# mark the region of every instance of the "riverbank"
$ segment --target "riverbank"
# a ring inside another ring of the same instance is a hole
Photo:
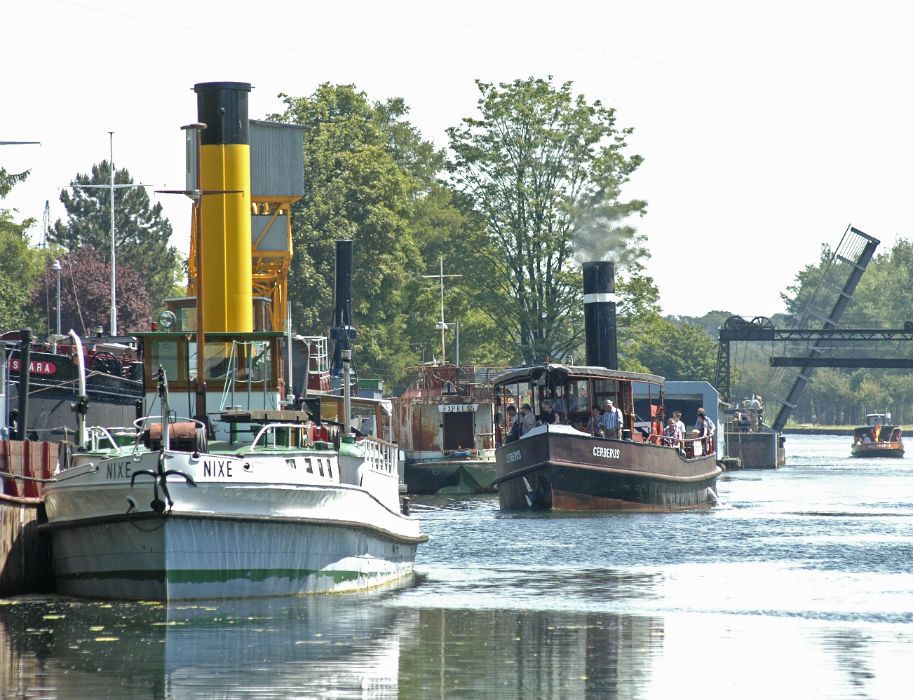
[[[788,425],[782,430],[783,434],[808,435],[825,435],[852,436],[855,425],[844,426],[799,424],[801,425]],[[903,432],[906,434],[913,432],[913,426],[903,426]]]

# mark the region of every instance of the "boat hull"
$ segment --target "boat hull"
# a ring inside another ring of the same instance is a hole
[[[453,460],[441,459],[443,460],[405,462],[405,480],[408,492],[412,494],[428,495],[441,494],[473,494],[494,492],[493,482],[496,476],[496,464],[494,459],[484,460]]]
[[[238,518],[150,514],[118,521],[61,529],[52,533],[53,562],[58,591],[67,595],[94,598],[138,600],[184,600],[218,598],[239,598],[351,592],[391,584],[412,577],[416,543],[397,542],[366,530],[300,521],[251,520]]]
[[[580,433],[570,434],[544,430],[502,447],[497,450],[498,476],[496,480],[501,510],[625,510],[658,511],[683,510],[712,507],[717,501],[715,490],[717,478],[722,471],[716,464],[715,454],[686,460],[677,450],[654,445],[596,438]]]
[[[416,545],[428,539],[419,533],[418,520],[405,516],[362,486],[340,482],[333,452],[312,452],[309,460],[322,463],[319,471],[302,469],[301,457],[249,454],[244,456],[146,453],[133,456],[130,452],[95,462],[91,455],[79,455],[84,464],[63,471],[45,487],[45,506],[49,522],[41,528],[51,536],[54,576],[60,593],[85,597],[142,600],[167,600],[275,596],[356,591],[398,582],[412,575]],[[162,513],[155,511],[156,499],[163,495],[161,479],[156,491],[148,474],[162,458],[173,475],[164,478],[173,504]],[[387,476],[395,490],[398,481],[395,472]],[[368,481],[371,474],[363,473],[360,480]]]
[[[852,457],[867,458],[871,457],[888,458],[902,458],[904,455],[904,447],[902,442],[874,442],[872,443],[861,443],[852,445]]]

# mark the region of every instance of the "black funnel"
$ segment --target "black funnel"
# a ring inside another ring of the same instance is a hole
[[[211,82],[194,84],[194,90],[197,94],[197,106],[198,120],[207,126],[201,133],[201,145],[238,144],[249,144],[248,94],[252,84],[239,82]]]
[[[352,269],[353,265],[353,240],[336,240],[336,251],[335,287],[333,321],[330,330],[330,337],[334,342],[333,359],[331,369],[331,376],[338,377],[342,375],[342,351],[351,349],[350,341],[356,337],[356,331],[351,322]]]
[[[614,263],[603,261],[583,263],[584,305],[586,346],[586,365],[618,370],[618,360],[616,322],[616,304],[614,274]]]

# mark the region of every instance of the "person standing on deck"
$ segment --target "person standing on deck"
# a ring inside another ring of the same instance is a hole
[[[598,406],[592,406],[590,417],[586,427],[586,432],[593,436],[603,437],[601,430],[601,423],[602,413]]]
[[[705,409],[702,407],[698,409],[697,420],[695,424],[694,429],[698,431],[698,435],[702,440],[705,455],[713,451],[713,436],[715,432],[715,427],[713,423],[705,414]]]
[[[676,444],[680,449],[684,449],[685,445],[685,425],[681,418],[681,412],[676,410],[673,414],[674,423],[676,432],[675,435],[675,440]]]
[[[622,421],[622,416],[620,410],[616,408],[611,400],[605,400],[604,405],[605,409],[601,418],[600,425],[605,438],[618,440],[620,436]]]
[[[663,444],[672,447],[677,447],[677,442],[676,437],[677,431],[674,419],[670,417],[666,425],[663,430]]]
[[[519,418],[516,407],[512,404],[507,406],[506,412],[509,429],[508,435],[505,441],[505,444],[518,440],[521,434],[521,427]]]
[[[558,414],[553,408],[552,401],[548,399],[543,399],[541,403],[542,411],[539,418],[539,424],[555,424],[560,422]]]

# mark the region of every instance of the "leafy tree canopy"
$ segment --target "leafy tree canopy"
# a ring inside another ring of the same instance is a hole
[[[171,224],[163,215],[160,202],[152,206],[145,187],[115,188],[115,239],[117,268],[125,264],[141,274],[148,299],[155,308],[162,306],[164,299],[175,294],[181,269],[178,251],[169,242],[172,231]],[[61,190],[60,199],[68,213],[66,222],[56,221],[49,234],[49,240],[72,252],[84,247],[92,247],[99,255],[103,250],[110,259],[110,191],[104,187],[80,188],[75,185],[110,185],[110,165],[106,160],[92,166],[91,174],[78,174],[72,183],[74,188]],[[133,184],[133,179],[125,168],[114,172],[115,185]]]
[[[60,293],[61,297],[61,331],[66,334],[71,328],[81,335],[92,335],[99,326],[107,328],[110,314],[110,265],[104,256],[87,245],[61,257]],[[116,281],[118,293],[118,319],[119,331],[126,333],[133,331],[148,330],[151,316],[151,307],[142,276],[129,265],[118,263],[116,270]],[[39,281],[32,294],[32,306],[44,310],[50,300],[50,325],[56,325],[56,309],[57,274],[49,264],[43,270]]]
[[[625,154],[630,128],[618,128],[614,109],[573,94],[571,82],[555,86],[550,79],[530,78],[497,85],[478,81],[480,116],[463,118],[461,125],[448,130],[453,158],[449,165],[452,183],[462,194],[480,223],[479,233],[465,241],[464,254],[472,254],[468,271],[480,310],[484,310],[516,349],[516,359],[535,363],[547,355],[562,358],[578,349],[582,330],[580,262],[610,255],[622,267],[646,257],[643,238],[625,220],[645,212],[646,202],[621,199],[621,188],[641,162],[641,156]]]
[[[37,281],[46,252],[30,248],[27,231],[35,222],[33,218],[17,221],[13,210],[0,208],[0,331],[13,330],[28,326],[38,328],[41,324],[33,306],[30,302],[32,291]],[[26,179],[29,171],[13,174],[0,167],[0,199],[4,198],[16,184]]]
[[[411,344],[415,319],[429,319],[418,281],[426,266],[417,237],[424,230],[418,222],[440,219],[435,210],[450,206],[434,176],[444,158],[406,119],[407,109],[401,99],[373,103],[353,85],[322,85],[309,97],[282,96],[287,109],[275,119],[304,126],[305,196],[295,205],[293,221],[294,252],[289,283],[294,317],[302,331],[324,334],[331,321],[333,304],[334,242],[337,238],[354,240],[353,313],[358,332],[356,354],[362,376],[398,377],[405,366],[420,360],[419,346]]]

